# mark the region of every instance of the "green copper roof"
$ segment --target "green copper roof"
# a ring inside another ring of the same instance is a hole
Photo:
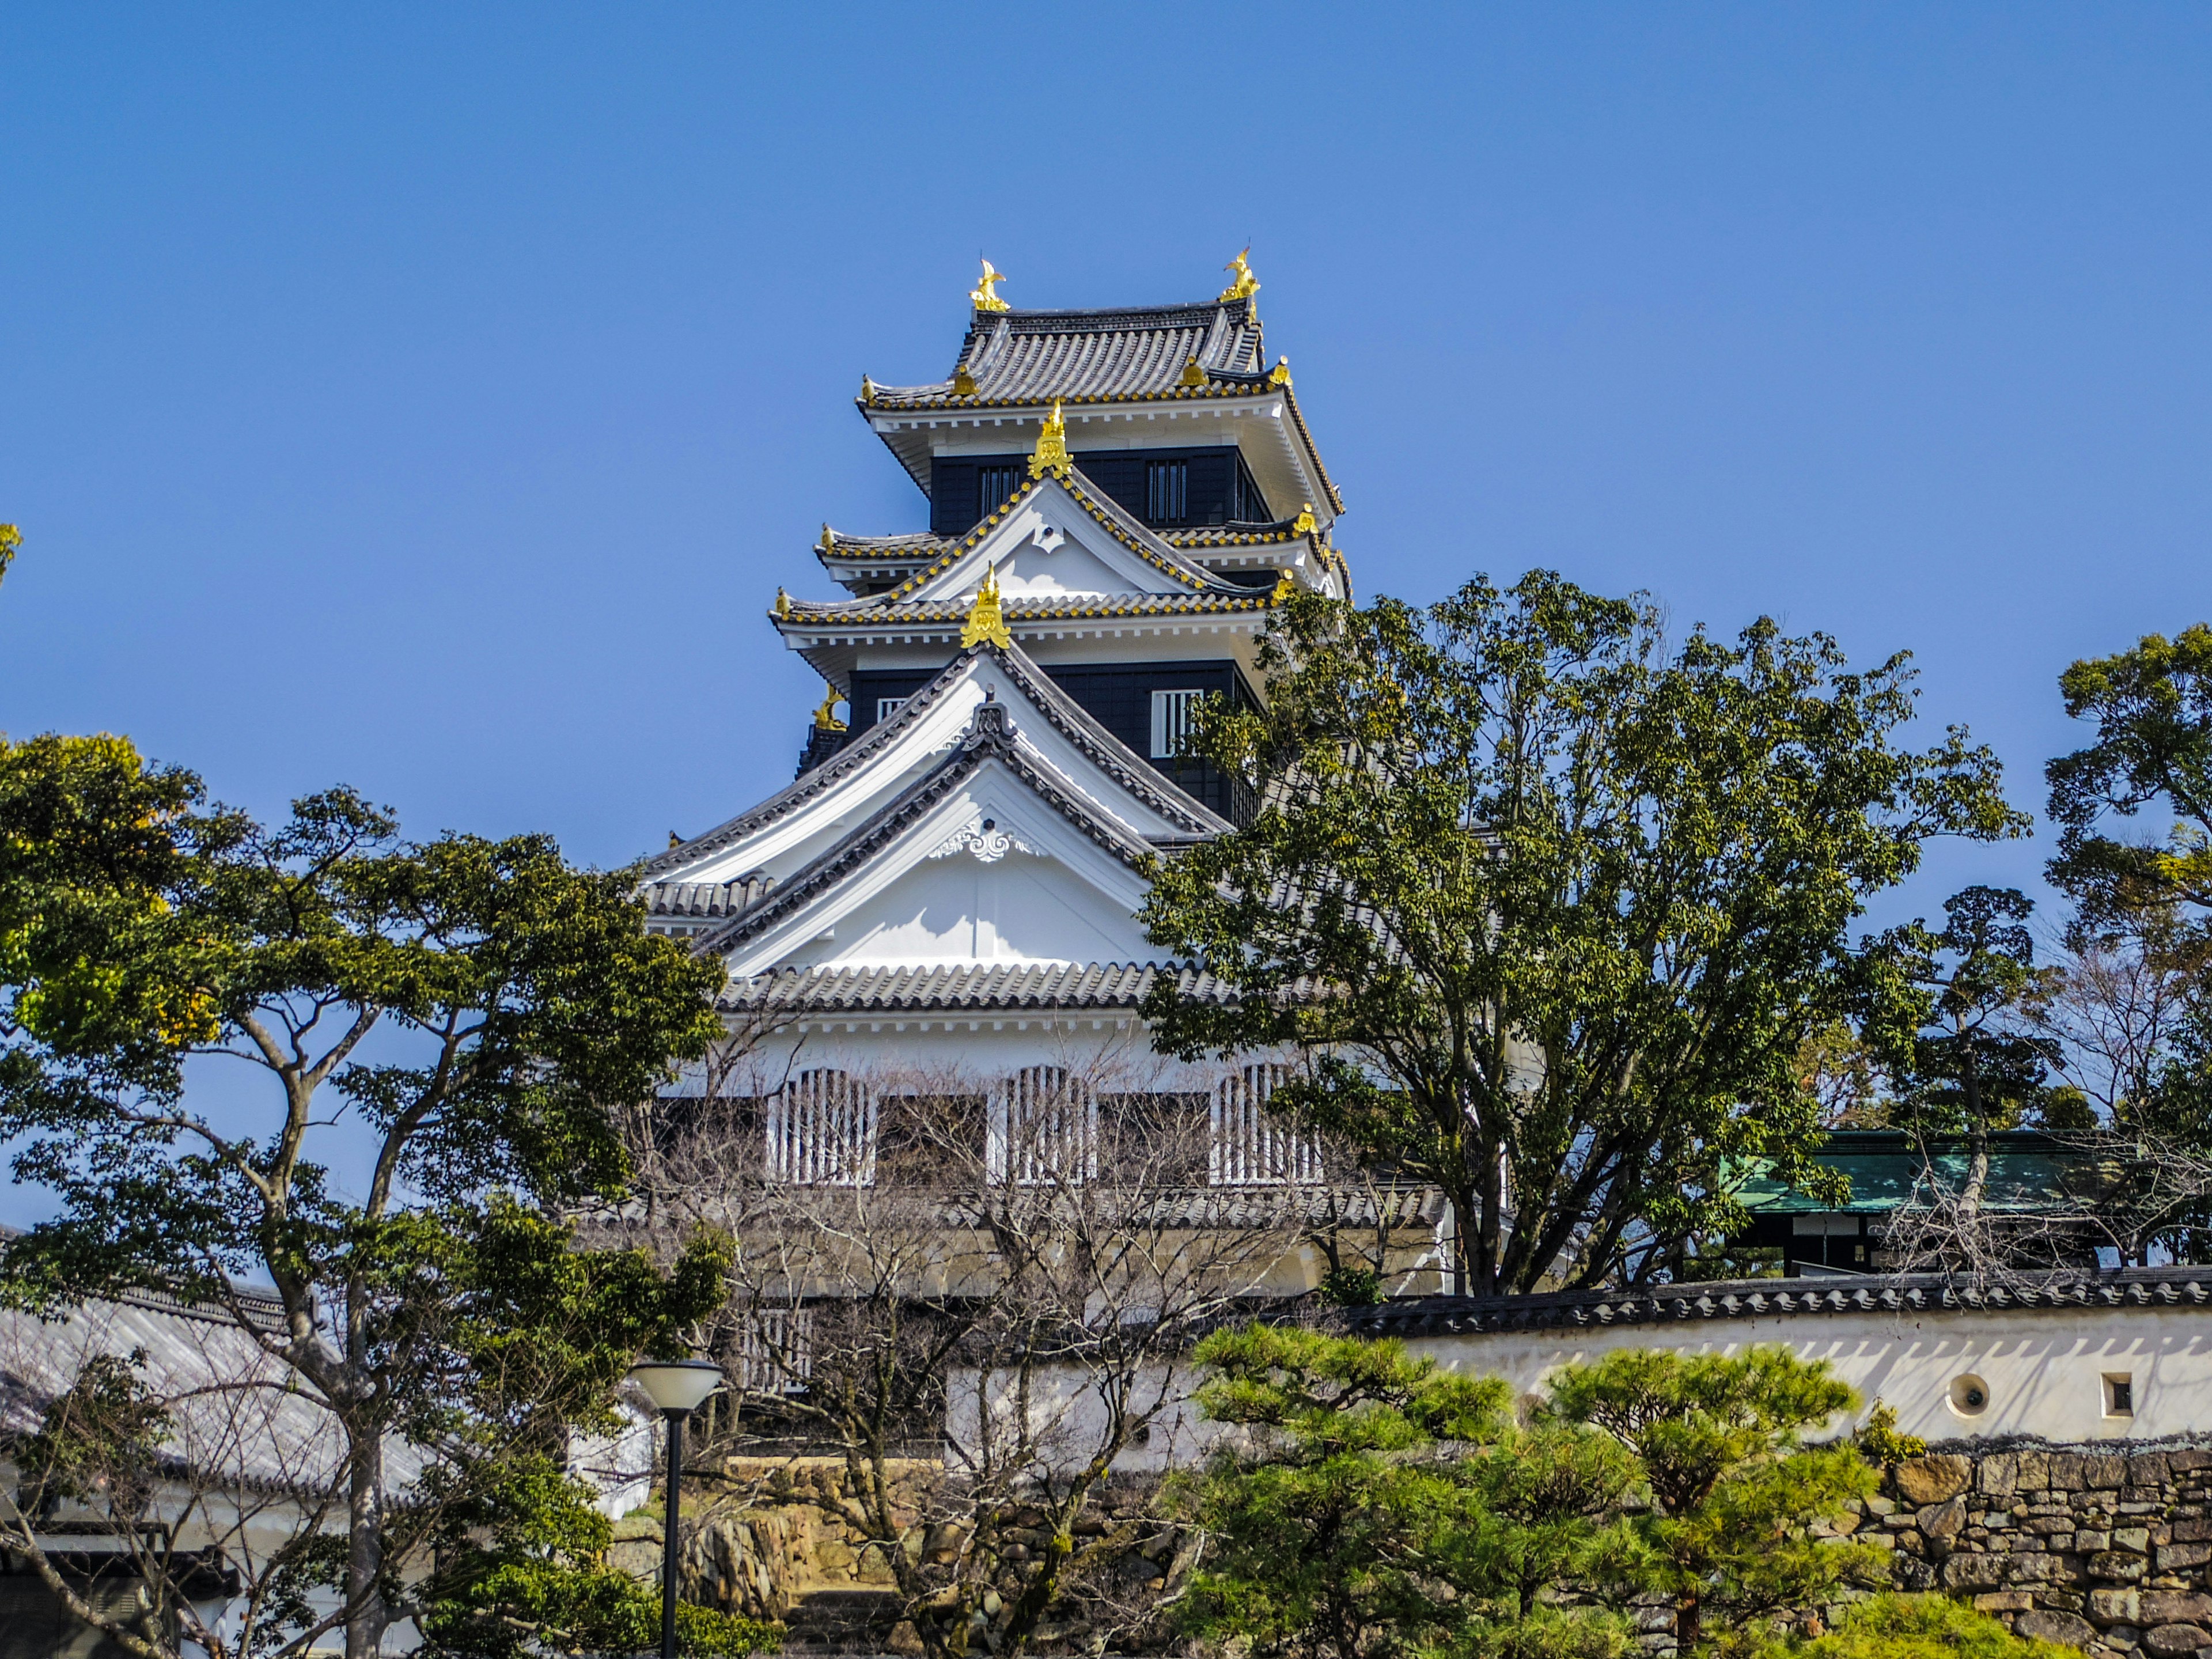
[[[1852,1213],[1884,1214],[1905,1202],[1926,1170],[1948,1190],[1956,1193],[1965,1182],[1970,1155],[1964,1139],[1950,1137],[1917,1138],[1897,1131],[1833,1131],[1813,1162],[1849,1177],[1850,1195],[1842,1210]],[[2077,1212],[2106,1183],[2100,1175],[2100,1158],[2094,1152],[2039,1132],[2016,1130],[1990,1135],[1990,1170],[1983,1206],[1990,1212],[2022,1214],[2057,1210]],[[1774,1178],[1765,1160],[1753,1160],[1730,1171],[1741,1181],[1740,1200],[1753,1215],[1833,1212],[1833,1209]]]

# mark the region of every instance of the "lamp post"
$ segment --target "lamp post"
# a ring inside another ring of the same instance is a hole
[[[680,1474],[684,1419],[714,1391],[723,1380],[720,1367],[709,1360],[644,1360],[632,1368],[628,1376],[641,1385],[662,1413],[666,1425],[667,1456],[663,1573],[661,1659],[677,1659],[676,1620]]]

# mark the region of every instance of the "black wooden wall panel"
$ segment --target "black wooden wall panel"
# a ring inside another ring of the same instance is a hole
[[[1144,520],[1147,506],[1146,465],[1152,461],[1182,460],[1188,466],[1187,515],[1175,525],[1206,526],[1259,518],[1267,512],[1234,445],[1197,447],[1073,452],[1075,465],[1099,489],[1131,513]],[[977,483],[979,469],[988,465],[1026,465],[1026,455],[940,457],[932,464],[931,531],[939,535],[964,535],[983,517]],[[1162,521],[1152,527],[1173,527]]]

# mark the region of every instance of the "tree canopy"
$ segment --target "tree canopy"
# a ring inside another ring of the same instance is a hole
[[[0,1288],[36,1305],[153,1286],[228,1311],[330,1415],[343,1443],[343,1559],[332,1566],[349,1655],[362,1659],[406,1606],[397,1562],[429,1542],[442,1510],[505,1480],[506,1460],[554,1444],[568,1425],[599,1418],[636,1352],[720,1304],[724,1249],[702,1238],[668,1272],[642,1252],[582,1249],[572,1224],[577,1206],[619,1199],[629,1172],[607,1109],[651,1096],[676,1060],[702,1054],[720,1030],[711,1004],[721,969],[645,931],[630,873],[575,869],[545,837],[402,839],[392,817],[345,789],[306,798],[274,829],[209,801],[197,777],[145,763],[123,738],[46,737],[0,746],[0,1137],[15,1140],[15,1175],[56,1194],[59,1214],[6,1244]],[[216,1066],[242,1066],[264,1081],[264,1109],[207,1108],[192,1081]],[[245,1279],[272,1285],[283,1308],[277,1328],[253,1318],[236,1285]],[[365,1168],[333,1163],[341,1123],[368,1139]],[[392,1504],[385,1459],[408,1448],[409,1503]]]
[[[1805,1040],[1862,1005],[1867,973],[1850,933],[1869,896],[1904,880],[1931,837],[2016,836],[2026,822],[2002,799],[1996,758],[1955,727],[1927,750],[1899,745],[1916,695],[1904,656],[1854,672],[1826,636],[1790,637],[1764,619],[1729,643],[1696,629],[1670,650],[1648,601],[1604,599],[1540,570],[1504,589],[1482,578],[1421,610],[1385,599],[1364,610],[1307,594],[1290,601],[1261,646],[1267,707],[1208,708],[1195,746],[1254,788],[1260,805],[1248,825],[1163,861],[1145,916],[1155,943],[1204,961],[1239,994],[1230,1003],[1185,998],[1164,977],[1147,1008],[1164,1047],[1183,1054],[1287,1044],[1310,1061],[1279,1101],[1444,1190],[1458,1214],[1458,1288],[1478,1294],[1647,1278],[1737,1219],[1723,1167],[1752,1156],[1809,1183],[1820,1111],[1797,1063]]]

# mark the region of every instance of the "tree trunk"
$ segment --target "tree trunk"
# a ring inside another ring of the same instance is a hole
[[[1983,1105],[1978,1071],[1970,1050],[1963,1071],[1963,1091],[1968,1114],[1969,1166],[1960,1200],[1960,1212],[1962,1231],[1976,1224],[1984,1198],[1990,1168],[1990,1150],[1987,1117]]]
[[[1675,1624],[1676,1650],[1677,1659],[1689,1659],[1701,1638],[1701,1609],[1698,1595],[1692,1591],[1682,1594],[1678,1600]]]
[[[347,1606],[345,1659],[377,1659],[386,1620],[380,1584],[382,1568],[382,1441],[374,1425],[349,1446],[349,1545],[345,1583]]]

